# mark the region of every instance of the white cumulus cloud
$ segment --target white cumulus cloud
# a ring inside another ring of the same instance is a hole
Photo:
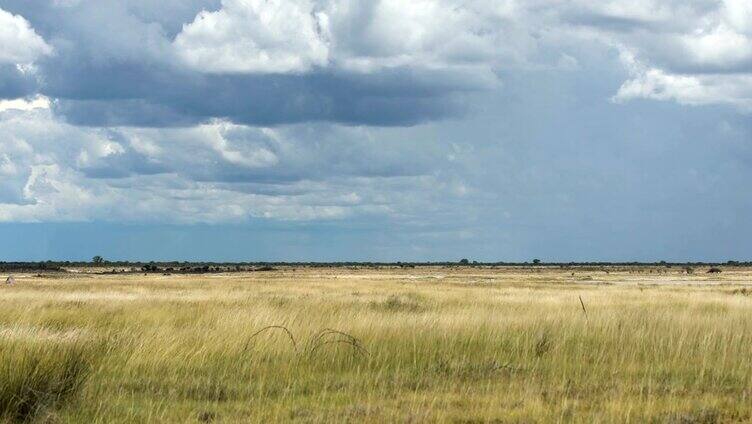
[[[26,64],[31,63],[36,60],[39,56],[50,54],[53,50],[45,41],[42,37],[38,35],[25,18],[19,15],[14,15],[0,8],[0,64]]]
[[[327,63],[329,52],[327,37],[327,20],[325,15],[314,13],[312,2],[305,0],[298,1],[276,0],[223,0],[221,9],[215,12],[201,11],[193,22],[184,26],[182,32],[176,37],[174,44],[179,56],[191,67],[206,72],[282,73],[307,71],[314,66],[322,66]]]
[[[580,1],[577,7],[568,9],[560,15],[588,33],[595,39],[620,50],[622,62],[631,76],[620,88],[615,98],[618,102],[638,98],[673,101],[689,105],[726,104],[733,105],[744,111],[752,111],[752,2],[745,0],[696,0],[684,1],[642,0],[635,2],[613,1],[603,2]]]

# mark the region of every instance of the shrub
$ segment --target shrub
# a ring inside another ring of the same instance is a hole
[[[392,312],[420,312],[425,309],[417,296],[407,294],[402,296],[396,295],[391,295],[385,300],[381,302],[371,302],[371,307],[377,310]]]

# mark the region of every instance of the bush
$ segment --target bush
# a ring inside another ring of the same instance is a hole
[[[420,298],[417,296],[409,294],[404,295],[391,295],[385,300],[381,302],[371,302],[371,307],[377,310],[392,312],[422,312],[425,308],[422,304]]]

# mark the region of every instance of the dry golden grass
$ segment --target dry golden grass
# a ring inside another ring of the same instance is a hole
[[[0,383],[0,421],[95,422],[623,422],[749,422],[752,418],[752,269],[729,268],[717,276],[700,269],[690,276],[678,268],[610,268],[574,269],[508,268],[495,269],[434,267],[410,269],[284,269],[272,272],[206,275],[96,275],[85,273],[41,277],[19,275],[15,287],[0,287],[0,381],[14,381],[16,385]],[[27,404],[18,403],[18,393],[25,393]]]

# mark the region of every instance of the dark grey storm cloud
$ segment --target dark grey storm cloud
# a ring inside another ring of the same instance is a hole
[[[14,65],[10,64],[4,65],[0,64],[0,99],[5,98],[10,99],[28,96],[36,93],[38,89],[36,80],[33,75],[25,74]]]
[[[146,69],[135,66],[96,68],[77,66],[67,71],[65,66],[43,62],[40,66],[62,70],[48,79],[43,93],[56,98],[55,110],[74,124],[93,126],[182,126],[205,122],[211,118],[225,118],[237,123],[266,126],[300,122],[323,121],[371,125],[407,125],[459,115],[464,111],[461,93],[478,88],[463,83],[448,87],[444,84],[431,85],[425,81],[430,78],[416,76],[407,70],[397,70],[374,76],[322,73],[301,76],[285,75],[203,75],[179,71]],[[78,78],[80,72],[88,76],[85,82]]]

